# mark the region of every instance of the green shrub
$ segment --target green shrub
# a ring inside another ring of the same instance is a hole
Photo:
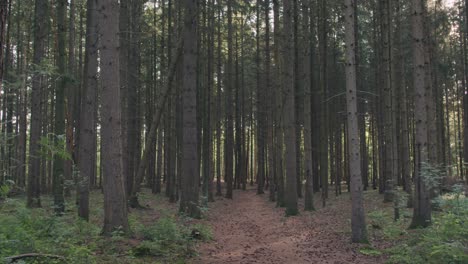
[[[19,203],[15,203],[15,207],[8,213],[0,213],[0,254],[0,260],[10,256],[27,253],[38,253],[59,255],[65,257],[67,263],[95,263],[92,252],[95,244],[91,242],[99,233],[99,229],[93,225],[77,219],[74,216],[66,215],[59,217],[49,215],[47,211],[43,209],[28,209]],[[54,263],[49,258],[38,263]],[[59,264],[65,261],[58,261]],[[34,261],[39,261],[39,259],[34,259]]]
[[[389,250],[390,256],[390,263],[409,263],[413,264],[424,263],[434,264],[451,263],[457,264],[468,263],[468,199],[455,193],[443,199],[439,199],[438,203],[443,211],[434,216],[433,222],[431,226],[425,229],[419,229],[414,231],[406,243],[400,244]]]
[[[175,220],[169,217],[165,217],[160,219],[153,225],[147,227],[143,227],[140,232],[145,240],[153,241],[157,241],[163,244],[168,244],[177,243],[181,241],[183,237],[183,234]]]

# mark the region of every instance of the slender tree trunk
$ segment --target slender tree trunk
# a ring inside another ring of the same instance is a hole
[[[221,102],[222,95],[221,90],[223,77],[222,74],[222,47],[221,24],[222,19],[221,16],[221,5],[219,5],[218,12],[218,17],[217,24],[218,22],[217,31],[217,76],[217,101],[216,106],[217,110],[216,113],[217,119],[216,117],[217,122],[216,139],[216,196],[222,196],[221,175],[221,145],[222,147],[221,140],[221,133],[222,133],[221,129],[222,125]]]
[[[73,81],[67,79],[66,91],[65,89],[66,97],[66,106],[65,110],[66,128],[66,149],[72,158],[65,160],[64,166],[64,179],[65,183],[64,188],[64,193],[66,197],[70,197],[71,193],[70,192],[69,184],[73,179],[73,158],[76,153],[74,153],[74,129],[75,125],[74,106],[74,102],[77,95],[76,91],[77,87]],[[75,27],[75,23],[76,9],[75,0],[70,0],[70,11],[68,29],[69,33],[68,40],[68,63],[67,72],[70,77],[75,78],[75,37],[76,32]]]
[[[130,48],[130,27],[129,6],[131,6],[131,0],[121,0],[120,3],[119,15],[120,45],[119,53],[120,73],[120,95],[122,114],[121,119],[122,147],[123,151],[122,155],[123,165],[123,170],[127,195],[130,195],[131,190],[133,183],[133,179],[130,174],[128,166],[129,162],[128,149],[128,135],[129,123],[127,119],[127,114],[129,85],[128,76],[129,78],[128,68]]]
[[[284,178],[283,155],[283,122],[282,118],[283,112],[283,82],[282,69],[281,67],[283,58],[280,54],[282,35],[281,37],[280,10],[279,0],[273,0],[274,24],[274,44],[275,78],[275,118],[275,172],[277,183],[277,206],[284,206]]]
[[[304,88],[304,153],[305,155],[304,164],[306,184],[305,191],[305,210],[314,210],[313,196],[314,196],[312,168],[312,112],[312,106],[311,102],[312,100],[311,87],[312,89],[311,80],[311,60],[310,41],[311,37],[309,25],[310,21],[309,15],[310,1],[308,0],[302,0],[302,10],[303,14],[302,31],[302,37],[301,41],[302,47],[302,56],[303,60],[302,64],[303,68],[303,73],[302,80]]]
[[[327,50],[328,27],[327,23],[328,19],[328,8],[325,0],[320,0],[320,7],[321,12],[320,23],[319,37],[320,47],[320,93],[319,99],[321,108],[320,111],[320,129],[319,154],[320,158],[319,162],[320,170],[320,180],[322,191],[322,206],[325,207],[328,194],[328,187],[329,165],[328,154],[329,126],[329,122],[328,118],[329,114],[328,97],[328,81],[327,66],[328,68],[327,59]]]
[[[228,0],[228,9],[227,13],[228,19],[228,58],[226,74],[227,75],[226,80],[226,121],[225,150],[225,178],[227,187],[226,194],[226,198],[232,199],[233,179],[233,143],[234,139],[233,132],[233,100],[232,96],[233,90],[233,82],[232,78],[233,74],[233,33],[232,16],[233,0]]]
[[[391,46],[390,42],[391,36],[390,22],[391,18],[390,4],[389,0],[381,0],[382,18],[382,51],[383,67],[382,71],[383,89],[383,115],[384,119],[383,124],[384,146],[384,158],[385,156],[384,167],[385,190],[384,197],[384,202],[393,202],[395,193],[394,191],[395,187],[393,165],[393,139],[392,95],[391,72]]]
[[[265,170],[265,130],[264,117],[265,113],[264,106],[264,102],[265,98],[263,92],[264,90],[262,86],[261,77],[262,68],[261,65],[261,42],[260,33],[256,33],[256,72],[257,106],[257,138],[256,142],[257,158],[257,182],[258,186],[257,190],[257,194],[264,194]],[[256,28],[257,32],[260,32],[260,22],[261,24],[260,15],[260,9],[261,5],[260,0],[257,0],[256,7]]]
[[[274,161],[275,154],[273,137],[274,131],[274,121],[273,123],[274,116],[273,111],[274,100],[274,96],[270,97],[266,96],[265,99],[265,113],[267,116],[267,141],[268,165],[269,191],[269,201],[275,201],[276,199],[275,195],[277,182],[275,174],[276,174],[275,170]],[[271,74],[271,61],[270,20],[270,0],[265,0],[263,8],[265,19],[265,90],[268,95],[272,89]]]
[[[9,0],[1,0],[0,3],[0,93],[1,95],[3,84],[4,74],[5,70],[4,65],[5,67],[4,61],[5,57],[4,53],[5,43],[5,37],[8,13],[8,4]]]
[[[61,0],[57,2],[57,18],[58,50],[57,63],[58,73],[60,76],[56,84],[55,95],[55,110],[54,141],[59,144],[60,140],[60,137],[65,136],[66,140],[65,127],[65,86],[68,84],[65,76],[66,70],[66,53],[65,49],[66,43],[66,25],[65,21],[67,1],[65,0]],[[64,196],[64,159],[59,155],[54,156],[53,181],[54,205],[54,209],[57,214],[61,214],[65,211]]]
[[[20,14],[21,19],[17,22],[18,40],[18,54],[22,56],[18,56],[18,75],[20,78],[21,84],[20,89],[18,111],[18,125],[19,123],[18,132],[18,136],[17,155],[18,165],[16,173],[16,177],[18,186],[22,187],[26,187],[26,155],[27,133],[27,117],[28,101],[26,81],[27,81],[26,69],[28,56],[26,51],[28,50],[29,46],[29,42],[25,42],[26,46],[23,42],[23,36],[21,22],[24,18],[24,11],[21,11]],[[22,10],[21,9],[21,0],[18,4],[18,9]],[[1,81],[1,75],[0,78]]]
[[[95,112],[97,107],[96,96],[96,91],[98,88],[98,78],[97,74],[98,66],[98,44],[97,29],[98,23],[96,10],[97,0],[87,0],[87,9],[85,51],[83,90],[82,104],[80,118],[80,145],[78,154],[79,166],[79,175],[77,183],[78,195],[78,215],[85,220],[89,220],[89,200],[90,178],[94,173],[95,166],[95,160],[92,154],[96,151],[94,147],[94,140],[96,137],[96,125]]]
[[[294,77],[295,93],[296,137],[296,168],[297,172],[296,179],[297,186],[298,198],[302,198],[302,188],[303,168],[302,166],[304,157],[302,151],[302,129],[304,122],[304,99],[305,93],[303,79],[300,77],[304,75],[303,58],[299,58],[301,46],[301,43],[299,43],[299,28],[302,23],[299,13],[299,5],[298,0],[293,0],[293,10],[294,46]]]

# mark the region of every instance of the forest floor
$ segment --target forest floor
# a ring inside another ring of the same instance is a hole
[[[284,208],[277,208],[276,204],[268,201],[268,194],[258,195],[253,188],[246,191],[239,190],[234,192],[234,199],[230,200],[219,197],[210,207],[202,223],[211,226],[214,235],[213,241],[199,244],[197,248],[199,256],[191,260],[192,264],[227,263],[254,263],[277,264],[324,263],[385,263],[386,257],[381,254],[362,254],[367,247],[377,251],[390,247],[389,241],[371,239],[370,245],[358,245],[350,243],[350,197],[347,192],[338,197],[331,193],[326,208],[319,208],[313,212],[306,212],[302,210],[298,216],[292,217],[285,217]],[[390,209],[391,205],[385,205],[375,191],[365,193],[365,203],[367,211],[380,210],[385,208]],[[318,194],[315,199],[316,207],[320,202]],[[302,199],[299,205],[303,208]]]

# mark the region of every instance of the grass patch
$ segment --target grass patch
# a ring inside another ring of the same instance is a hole
[[[378,256],[382,255],[382,252],[374,248],[370,247],[364,247],[360,249],[359,248],[359,252],[364,255],[369,256]]]

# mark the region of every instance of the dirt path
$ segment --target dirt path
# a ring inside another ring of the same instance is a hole
[[[212,227],[214,235],[214,241],[200,245],[198,249],[200,255],[190,263],[243,263],[248,264],[253,263],[278,264],[321,263],[383,263],[382,257],[371,257],[360,254],[357,246],[349,243],[349,208],[349,196],[344,195],[336,199],[330,199],[329,206],[312,213],[303,212],[297,217],[284,218],[284,209],[275,207],[274,203],[267,202],[268,194],[257,196],[255,190],[235,191],[233,200],[220,198],[212,205],[204,222]]]

